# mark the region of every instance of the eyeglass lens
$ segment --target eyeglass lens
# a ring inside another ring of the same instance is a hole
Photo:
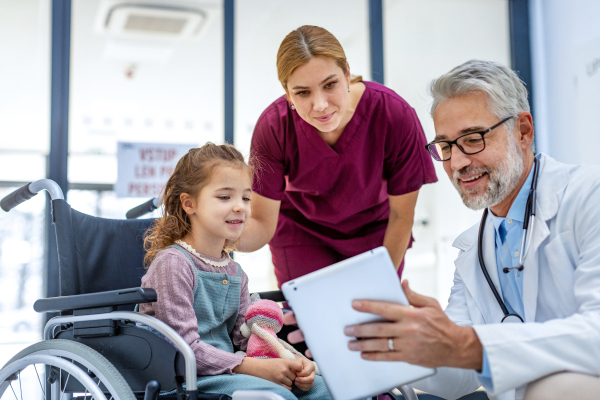
[[[481,133],[475,133],[471,134],[465,135],[458,139],[456,143],[463,152],[467,154],[474,154],[480,152],[484,149],[485,145],[483,137]],[[439,142],[429,146],[430,152],[436,161],[444,161],[450,159],[452,151],[450,142]]]

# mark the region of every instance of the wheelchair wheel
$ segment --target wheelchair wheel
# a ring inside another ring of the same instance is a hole
[[[122,376],[114,366],[98,352],[80,343],[73,341],[56,339],[37,343],[21,351],[8,362],[0,371],[0,400],[17,399],[33,399],[56,400],[77,397],[100,400],[136,400],[135,396]],[[46,381],[54,382],[51,390],[47,390]],[[70,386],[78,389],[74,391],[68,390]]]

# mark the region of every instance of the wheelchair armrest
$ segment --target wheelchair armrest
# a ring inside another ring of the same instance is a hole
[[[157,296],[155,290],[146,288],[131,288],[125,289],[85,294],[58,297],[43,299],[38,299],[34,304],[34,310],[37,312],[54,312],[68,310],[72,310],[134,304],[156,302]]]
[[[280,290],[275,290],[277,291],[273,291],[259,292],[258,293],[261,299],[267,300],[271,300],[275,302],[282,302],[286,301],[282,291]]]

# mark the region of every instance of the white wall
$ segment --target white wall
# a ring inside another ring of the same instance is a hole
[[[561,161],[571,163],[589,163],[600,164],[597,154],[600,146],[600,58],[600,25],[597,20],[600,13],[600,2],[593,0],[531,0],[530,10],[533,62],[534,108],[534,124],[536,128],[536,143],[538,151],[542,151]]]

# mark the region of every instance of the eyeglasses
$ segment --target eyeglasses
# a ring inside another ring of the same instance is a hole
[[[435,141],[428,144],[425,147],[429,152],[434,160],[439,161],[445,161],[450,160],[452,152],[452,145],[454,144],[465,154],[469,155],[476,154],[483,151],[485,148],[485,144],[484,135],[490,132],[504,123],[514,117],[510,117],[506,118],[495,125],[484,131],[472,132],[459,137],[453,141]]]

